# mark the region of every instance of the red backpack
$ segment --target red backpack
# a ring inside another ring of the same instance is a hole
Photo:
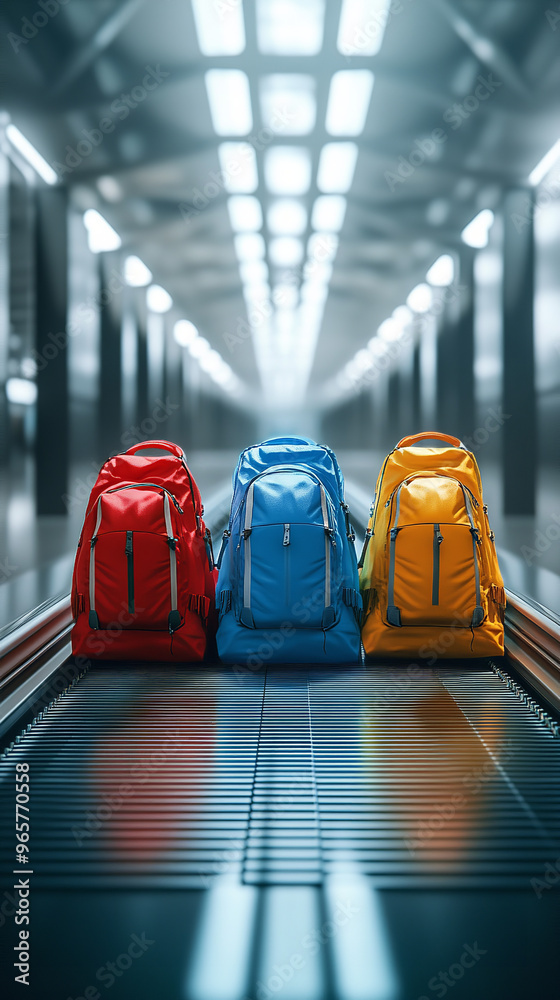
[[[183,451],[172,443],[156,440],[143,442],[108,460],[102,467],[90,497],[75,561],[72,588],[72,610],[75,622],[72,634],[73,654],[95,658],[179,661],[200,661],[205,655],[209,621],[213,621],[215,582],[210,532],[205,528],[200,492],[187,466]],[[166,450],[166,455],[141,456],[135,453],[143,449]]]

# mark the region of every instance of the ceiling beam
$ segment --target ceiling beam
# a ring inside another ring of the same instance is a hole
[[[64,91],[89,68],[96,58],[111,45],[130,21],[144,4],[146,0],[124,0],[118,6],[98,27],[94,33],[84,44],[79,46],[73,54],[50,90],[51,98],[59,95]]]
[[[498,78],[519,96],[526,98],[530,97],[527,84],[517,67],[504,48],[486,34],[459,6],[455,0],[432,0],[432,4],[441,12],[457,35],[482,64],[497,74]]]

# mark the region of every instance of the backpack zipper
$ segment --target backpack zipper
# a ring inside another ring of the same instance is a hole
[[[125,552],[127,559],[127,573],[128,595],[128,613],[134,613],[134,566],[133,543],[133,531],[126,531],[126,539]]]
[[[164,513],[167,536],[167,543],[169,548],[170,558],[170,587],[171,609],[168,619],[168,627],[171,635],[178,627],[181,623],[180,615],[178,611],[177,563],[176,550],[177,539],[173,535],[168,491],[165,491],[164,498]]]
[[[434,523],[433,527],[434,531],[433,536],[433,569],[432,592],[432,605],[439,605],[439,600],[440,563],[440,546],[443,540],[443,537],[440,532],[440,524]]]

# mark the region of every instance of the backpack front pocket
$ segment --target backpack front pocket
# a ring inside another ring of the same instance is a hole
[[[445,523],[436,522],[401,527],[394,540],[392,564],[389,571],[394,573],[393,600],[388,602],[390,607],[396,607],[400,613],[400,622],[388,620],[388,624],[400,624],[404,626],[440,625],[469,626],[477,603],[476,580],[472,534],[468,524]]]
[[[102,494],[97,501],[95,530],[91,540],[89,572],[90,626],[97,629],[129,629],[174,631],[181,621],[178,605],[177,578],[177,540],[174,536],[170,500],[166,493],[130,486]],[[132,527],[141,523],[142,527]]]
[[[473,519],[471,498],[467,489],[460,482],[444,477],[418,478],[406,481],[396,490],[394,522],[388,533],[388,580],[386,624],[396,626],[432,626],[473,627],[481,624],[484,614],[481,606],[479,539]],[[426,513],[439,516],[437,521],[419,520]]]
[[[255,627],[260,628],[280,627],[285,624],[295,627],[322,627],[325,608],[331,604],[331,569],[330,551],[332,544],[322,525],[283,522],[264,526],[255,526],[251,532],[250,559],[247,575],[250,568],[250,591],[244,594],[244,607],[250,607]]]
[[[336,620],[333,581],[340,576],[337,569],[339,556],[335,533],[332,503],[319,479],[307,473],[277,470],[273,473],[263,474],[249,486],[245,500],[241,535],[238,548],[238,565],[240,621],[249,627],[264,628],[280,628],[284,626],[299,628],[329,628]],[[283,514],[283,521],[275,521],[271,515]]]

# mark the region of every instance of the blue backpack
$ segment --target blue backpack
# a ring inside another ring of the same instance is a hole
[[[354,536],[344,498],[344,480],[333,451],[306,438],[273,438],[242,452],[233,479],[234,491],[228,529],[224,532],[216,597],[219,616],[217,644],[221,660],[248,664],[255,669],[267,662],[355,663],[359,661],[361,608]]]

